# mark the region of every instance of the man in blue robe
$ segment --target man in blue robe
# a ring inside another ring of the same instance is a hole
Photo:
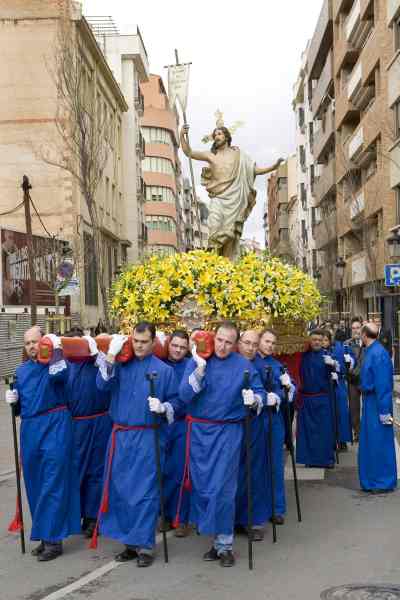
[[[388,351],[377,341],[379,329],[375,323],[368,323],[361,329],[361,336],[365,349],[361,371],[362,411],[358,458],[359,476],[361,488],[365,491],[377,494],[393,491],[397,485],[397,473],[393,424],[393,367]]]
[[[127,338],[121,335],[113,335],[107,357],[99,353],[97,383],[99,390],[111,392],[110,416],[113,426],[107,454],[102,499],[99,515],[99,525],[101,534],[124,543],[126,548],[116,556],[116,560],[122,562],[137,559],[137,567],[149,567],[154,559],[155,534],[160,505],[160,498],[157,477],[154,435],[156,427],[159,433],[162,469],[163,467],[167,437],[167,422],[173,422],[174,410],[178,408],[177,384],[173,370],[152,354],[156,331],[154,325],[147,322],[141,322],[133,329],[132,340],[135,358],[127,363],[114,362]],[[148,376],[155,373],[155,396],[151,397]]]
[[[324,330],[323,343],[323,347],[330,355],[333,362],[330,362],[331,368],[335,370],[338,376],[336,383],[333,381],[333,389],[335,396],[337,415],[337,423],[339,448],[342,452],[347,450],[347,443],[352,439],[351,434],[350,417],[346,376],[348,363],[350,370],[355,366],[355,358],[350,348],[348,348],[346,353],[342,343],[338,341],[332,343],[332,336],[329,330]]]
[[[45,337],[53,344],[53,356],[49,365],[40,364],[37,359],[41,334],[39,327],[34,327],[25,332],[24,345],[28,360],[19,366],[16,371],[15,389],[6,391],[6,401],[10,404],[18,403],[17,412],[21,417],[20,439],[22,467],[32,522],[31,539],[41,543],[31,552],[40,561],[51,561],[63,553],[62,541],[69,536],[80,532],[80,519],[79,486],[74,455],[72,421],[67,405],[65,393],[67,378],[67,365],[62,356],[61,341],[57,336],[50,334]]]
[[[95,340],[89,336],[84,336],[88,343],[92,357],[82,362],[70,363],[67,390],[68,405],[73,418],[74,440],[79,473],[81,506],[82,528],[86,537],[91,538],[93,534],[101,501],[103,476],[107,446],[111,432],[112,424],[108,412],[110,401],[110,393],[97,390],[96,381],[98,369],[95,363],[98,352]]]
[[[168,428],[168,434],[164,474],[164,484],[165,516],[167,521],[173,524],[176,518],[181,485],[184,473],[187,425],[185,419],[186,415],[184,410]],[[181,383],[188,360],[187,356],[189,348],[189,336],[185,331],[177,330],[171,334],[168,346],[168,358],[164,361],[173,368],[178,385]],[[175,537],[186,537],[189,533],[190,493],[185,490],[181,500],[177,526],[174,532]]]
[[[261,333],[259,348],[255,361],[255,365],[261,377],[267,392],[267,409],[263,411],[264,433],[265,439],[269,435],[270,419],[272,419],[272,456],[269,456],[267,444],[268,500],[268,518],[277,525],[283,525],[286,512],[286,504],[284,474],[284,460],[285,424],[284,411],[288,410],[286,403],[286,395],[283,388],[284,385],[288,390],[289,402],[293,401],[295,389],[288,374],[283,372],[283,365],[273,357],[276,347],[276,334],[268,328]],[[273,509],[271,483],[272,479],[274,483],[274,511]]]
[[[266,438],[263,415],[253,412],[251,422],[251,484],[253,513],[252,518],[252,541],[262,541],[264,537],[264,526],[270,516],[268,507],[267,454]],[[235,533],[248,533],[248,510],[247,487],[246,448],[245,438],[243,437],[240,462],[238,485],[236,498]],[[238,345],[239,353],[255,365],[255,359],[259,345],[259,333],[254,330],[248,330],[241,334]]]
[[[297,429],[296,459],[298,463],[312,467],[333,468],[335,459],[334,453],[335,443],[335,424],[331,393],[332,376],[337,374],[331,372],[324,359],[326,354],[322,347],[324,331],[317,329],[310,332],[310,349],[302,354],[300,370],[301,386],[298,404]]]
[[[262,406],[265,397],[265,393],[259,376],[252,363],[234,351],[238,338],[238,331],[235,325],[225,321],[218,328],[215,335],[215,354],[206,361],[197,354],[195,346],[192,352],[194,358],[189,360],[180,388],[181,400],[187,404],[188,420],[188,444],[189,454],[186,458],[184,486],[193,485],[191,504],[191,521],[196,522],[199,534],[214,535],[214,545],[202,558],[207,561],[220,561],[221,566],[232,567],[235,561],[232,551],[235,514],[235,499],[236,495],[243,434],[243,424],[248,406]]]

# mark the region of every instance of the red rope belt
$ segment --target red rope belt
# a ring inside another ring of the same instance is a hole
[[[185,462],[182,482],[180,488],[176,515],[172,525],[175,528],[179,527],[180,521],[180,512],[183,498],[183,494],[185,491],[190,492],[192,491],[192,485],[190,477],[190,453],[192,429],[193,423],[221,425],[230,424],[237,424],[243,422],[240,420],[213,420],[197,418],[187,414],[186,421],[188,424],[186,435],[185,454]]]
[[[154,430],[160,426],[156,424],[152,425],[137,425],[131,426],[114,423],[112,428],[111,439],[107,460],[106,473],[103,486],[102,498],[99,510],[95,529],[94,530],[91,542],[89,547],[93,549],[97,549],[98,528],[101,515],[108,512],[109,508],[109,487],[111,476],[112,464],[115,452],[116,444],[116,436],[117,432],[122,431]]]
[[[90,415],[80,416],[74,416],[73,419],[75,421],[88,420],[95,419],[99,417],[105,416],[109,414],[108,411],[103,411],[105,412],[102,412]]]

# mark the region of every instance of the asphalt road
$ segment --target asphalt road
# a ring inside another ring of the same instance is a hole
[[[148,569],[139,569],[132,563],[117,566],[112,559],[121,546],[111,541],[100,538],[99,550],[88,550],[86,541],[78,535],[65,542],[65,556],[51,563],[40,564],[29,554],[32,544],[28,541],[28,554],[20,556],[18,536],[7,534],[7,526],[15,507],[15,478],[6,475],[0,478],[0,600],[82,600],[86,598],[101,600],[219,600],[238,598],[273,600],[317,600],[326,588],[347,584],[400,583],[399,532],[400,491],[384,496],[369,496],[359,492],[354,450],[342,456],[340,467],[333,472],[300,470],[304,521],[297,524],[292,481],[287,482],[289,511],[286,525],[278,528],[278,543],[273,545],[270,527],[264,542],[255,544],[255,570],[248,572],[246,539],[238,536],[235,546],[237,565],[231,569],[224,569],[214,563],[204,563],[201,558],[211,541],[195,535],[181,541],[170,536],[170,564],[164,565],[160,544],[156,562]]]

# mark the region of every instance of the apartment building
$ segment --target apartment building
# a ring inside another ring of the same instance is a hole
[[[148,82],[140,85],[144,100],[144,112],[141,121],[141,129],[145,144],[145,157],[142,164],[143,174],[145,185],[145,205],[144,210],[148,239],[146,249],[148,253],[161,252],[165,254],[172,254],[181,250],[182,243],[181,236],[181,224],[183,220],[180,200],[181,190],[181,170],[178,155],[178,117],[176,111],[170,108],[166,91],[162,79],[159,75],[150,74]]]
[[[393,56],[393,35],[388,26],[386,0],[355,0],[351,2],[333,2],[334,38],[334,74],[337,99],[335,121],[337,144],[336,154],[338,197],[338,254],[345,263],[344,276],[339,286],[344,300],[349,300],[349,310],[353,312],[385,314],[385,305],[387,301],[387,290],[384,285],[384,266],[388,261],[386,239],[389,231],[397,222],[395,196],[390,184],[391,169],[389,155],[395,140],[393,128],[393,116],[389,107],[387,67]]]
[[[109,287],[120,264],[125,261],[131,244],[127,230],[123,170],[122,121],[129,107],[87,21],[83,16],[80,3],[64,1],[9,0],[0,7],[0,51],[5,67],[1,69],[0,82],[2,101],[0,105],[1,136],[0,141],[0,213],[4,212],[20,204],[22,175],[28,175],[33,187],[31,194],[37,211],[32,210],[32,233],[39,235],[55,235],[72,242],[74,247],[79,249],[78,276],[80,283],[80,292],[71,297],[72,311],[79,313],[82,324],[87,327],[96,325],[102,313],[102,306],[92,259],[94,246],[91,226],[86,204],[81,194],[76,177],[45,162],[39,150],[60,146],[60,139],[55,126],[58,104],[58,92],[50,69],[55,63],[57,48],[57,35],[62,17],[71,22],[72,36],[82,59],[82,97],[91,99],[98,122],[109,122],[110,138],[106,140],[109,150],[108,160],[97,190],[96,203],[102,230],[104,281]],[[1,216],[1,226],[17,232],[25,232],[24,209]],[[4,310],[27,312],[30,307],[21,305],[5,306],[2,300]],[[39,315],[49,311],[50,306],[39,306]]]
[[[301,56],[301,66],[297,80],[293,87],[293,101],[292,105],[295,117],[296,149],[296,181],[297,185],[296,202],[290,209],[291,226],[289,228],[289,236],[297,250],[297,265],[305,272],[314,277],[318,275],[317,252],[315,248],[314,231],[314,225],[316,221],[316,210],[314,204],[315,172],[313,152],[314,138],[314,121],[309,99],[307,68],[307,59],[309,43]]]
[[[267,211],[268,229],[268,248],[271,254],[278,257],[282,260],[291,262],[293,259],[291,246],[289,240],[289,219],[288,172],[288,160],[281,163],[278,169],[269,177],[267,188],[268,207]]]
[[[204,203],[199,202],[196,198],[192,187],[188,178],[184,177],[182,181],[181,207],[182,213],[181,232],[182,250],[188,251],[207,247],[207,224],[208,210]]]
[[[314,164],[310,172],[309,183],[314,199],[314,207],[312,217],[312,234],[315,244],[314,264],[317,268],[316,275],[319,281],[319,285],[325,296],[334,296],[336,284],[337,238],[336,189],[336,176],[335,89],[333,73],[333,33],[332,0],[324,0],[315,31],[310,43],[307,56],[307,85],[309,104],[313,119],[313,154]]]
[[[390,179],[391,187],[395,190],[396,198],[397,224],[400,224],[400,0],[387,0],[387,24],[391,33],[393,42],[392,49],[392,55],[387,66],[388,72],[388,96],[389,108],[392,110],[394,142],[390,149]]]
[[[129,109],[122,115],[121,123],[122,129],[122,174],[125,197],[124,208],[125,213],[124,218],[126,232],[129,243],[127,247],[127,261],[131,263],[143,258],[147,237],[144,214],[145,187],[142,171],[142,161],[145,156],[145,144],[140,127],[140,119],[143,115],[144,109],[144,102],[143,95],[140,89],[140,84],[148,81],[149,73],[148,55],[139,28],[135,26],[125,27],[124,32],[120,33],[111,17],[104,16],[86,16],[98,43],[123,93]]]

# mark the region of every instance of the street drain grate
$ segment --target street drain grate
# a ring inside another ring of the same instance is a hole
[[[320,596],[322,600],[396,600],[400,599],[400,585],[349,585],[327,589]]]

